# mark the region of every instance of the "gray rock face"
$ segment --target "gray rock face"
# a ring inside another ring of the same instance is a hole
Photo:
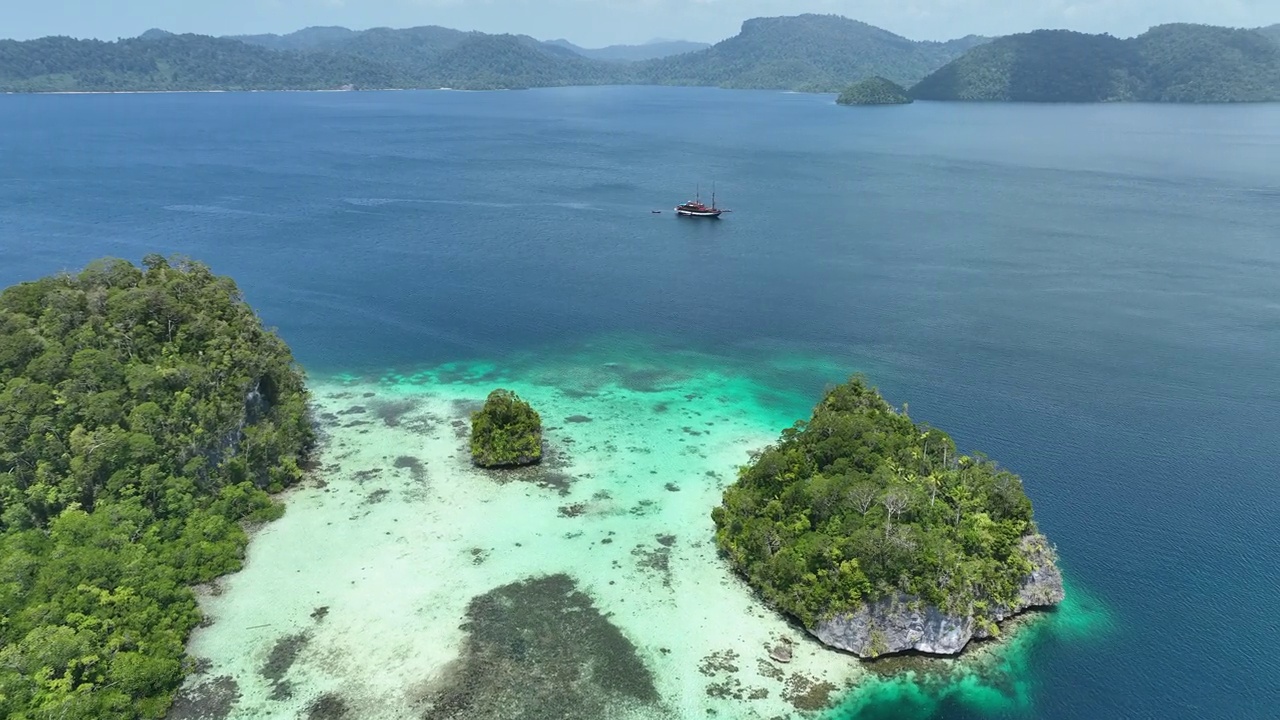
[[[825,644],[853,653],[865,659],[885,654],[913,650],[930,654],[953,655],[962,651],[971,639],[990,637],[989,630],[970,613],[961,615],[949,614],[912,596],[897,594],[865,605],[855,612],[842,614],[816,624],[809,632]],[[1016,606],[991,608],[987,614],[997,623],[1031,608],[1050,606],[1062,601],[1065,596],[1061,575],[1055,564],[1055,554],[1043,535],[1030,535],[1022,539],[1020,548],[1034,568],[1023,580]]]

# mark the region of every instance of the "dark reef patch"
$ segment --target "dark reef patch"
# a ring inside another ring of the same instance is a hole
[[[588,423],[593,422],[593,419],[587,416],[583,415],[573,415],[565,418],[565,423]]]
[[[394,467],[398,469],[408,469],[412,478],[416,481],[420,481],[424,480],[426,475],[425,466],[423,462],[417,458],[409,456],[399,456],[394,462]]]
[[[237,684],[231,676],[219,676],[180,690],[176,695],[167,715],[167,720],[226,720],[241,695]]]
[[[309,642],[310,638],[307,633],[298,633],[283,636],[277,639],[260,674],[272,683],[271,699],[280,700],[292,697],[293,691],[292,685],[284,679],[286,675],[296,661],[298,656]]]
[[[367,407],[357,405],[348,408],[337,413],[338,415],[347,416],[345,415],[363,414],[367,412]]]
[[[397,400],[377,403],[373,405],[374,414],[388,427],[398,427],[404,416],[417,408],[419,404],[417,400]]]
[[[614,715],[620,704],[658,705],[659,699],[652,674],[639,657],[636,647],[601,613],[568,575],[560,574],[505,585],[472,599],[462,628],[469,633],[460,656],[428,694],[429,708],[422,717],[431,720],[494,720],[510,718],[556,718],[566,720],[591,720]]]
[[[824,710],[832,704],[832,695],[836,689],[835,685],[798,673],[789,676],[784,687],[783,698],[798,710],[809,712]]]
[[[483,401],[463,400],[458,399],[451,402],[451,414],[469,424],[472,415],[483,408]]]
[[[562,506],[558,508],[558,513],[561,517],[570,518],[579,517],[585,513],[587,508],[586,503],[579,502],[568,505]]]
[[[638,545],[632,550],[632,554],[636,559],[636,564],[639,569],[654,572],[660,576],[664,587],[670,588],[672,583],[672,574],[670,565],[671,551],[669,545],[655,548],[649,548],[643,545]],[[663,536],[671,538],[672,543],[674,543],[674,536]]]
[[[618,383],[624,388],[633,392],[650,393],[658,392],[666,388],[675,380],[669,371],[658,368],[644,368],[623,371]]]
[[[372,505],[380,503],[388,496],[390,492],[388,489],[383,488],[375,490],[367,495],[363,501],[363,504],[368,505]]]
[[[311,702],[306,709],[306,720],[345,720],[350,717],[349,707],[346,702],[341,696],[331,693],[324,693]]]

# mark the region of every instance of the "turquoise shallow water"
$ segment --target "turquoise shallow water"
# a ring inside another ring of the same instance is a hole
[[[431,382],[476,395],[489,380],[507,376],[562,408],[564,378],[640,394],[659,380],[725,386],[739,443],[691,461],[732,465],[746,448],[805,412],[824,385],[860,369],[895,402],[1024,475],[1042,527],[1057,544],[1079,604],[1026,629],[979,673],[947,682],[869,683],[842,693],[837,716],[1231,718],[1271,717],[1280,701],[1275,527],[1280,409],[1275,370],[1279,341],[1280,107],[913,106],[888,110],[836,108],[827,97],[682,89],[596,88],[494,94],[418,93],[0,98],[0,282],[14,283],[111,253],[136,259],[153,250],[189,253],[232,275],[321,383],[356,381],[443,395]],[[713,178],[733,216],[718,223],[686,223],[658,214]],[[681,663],[650,657],[670,698],[705,696],[705,675],[694,671],[677,687]],[[372,427],[354,426],[347,453],[396,460]],[[312,690],[323,677],[300,654],[298,686]],[[456,372],[487,366],[500,375],[454,386]],[[485,564],[467,593],[498,580],[501,563]],[[548,532],[567,520],[554,513],[523,530]],[[681,430],[645,415],[636,432]],[[392,467],[386,482],[411,483],[407,469]],[[634,374],[602,369],[608,361],[642,369]],[[516,487],[559,507],[542,487]],[[565,424],[566,437],[605,431]],[[281,567],[310,562],[280,551]],[[392,521],[401,502],[376,504]],[[427,368],[430,383],[400,383]],[[251,609],[252,595],[225,595]],[[679,471],[678,455],[657,471]]]

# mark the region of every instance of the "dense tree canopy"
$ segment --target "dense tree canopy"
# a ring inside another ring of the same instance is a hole
[[[953,441],[943,431],[920,426],[893,408],[858,377],[828,392],[809,419],[783,431],[780,440],[757,455],[725,492],[722,506],[713,510],[718,545],[734,567],[773,604],[812,627],[816,621],[898,592],[917,597],[949,612],[971,612],[981,619],[987,607],[1010,606],[1032,564],[1019,551],[1019,540],[1035,531],[1030,503],[1017,476],[984,459],[957,455]]]
[[[406,80],[394,69],[354,56],[331,53],[306,54],[277,52],[235,41],[196,35],[157,35],[111,42],[54,37],[22,42],[0,40],[0,91],[238,90],[329,89],[347,86],[382,88],[403,86]]]
[[[247,540],[240,521],[270,519],[283,510],[265,494],[296,482],[313,439],[302,376],[283,341],[264,329],[232,281],[195,262],[148,256],[142,269],[122,260],[99,260],[77,275],[60,275],[10,287],[0,295],[0,627],[0,717],[85,719],[161,717],[187,669],[183,643],[201,617],[189,586],[238,569]]]
[[[482,409],[473,414],[470,444],[473,460],[478,465],[484,467],[504,467],[534,464],[542,459],[542,429],[540,415],[526,402],[510,391],[499,389],[490,393]]]
[[[873,105],[908,104],[912,102],[905,89],[895,83],[884,78],[874,77],[853,84],[841,92],[837,99],[837,103],[843,105]]]
[[[1179,24],[1158,26],[1135,38],[1127,39],[1065,31],[1041,31],[1005,37],[975,49],[929,76],[910,90],[917,99],[1056,102],[1102,102],[1125,101],[1175,102],[1251,102],[1280,100],[1280,47],[1259,32],[1198,25]]]

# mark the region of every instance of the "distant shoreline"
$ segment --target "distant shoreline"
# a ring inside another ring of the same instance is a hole
[[[599,84],[553,85],[524,88],[463,89],[446,87],[428,88],[403,87],[352,89],[218,89],[196,90],[152,90],[18,91],[10,90],[0,91],[0,95],[44,96],[184,94],[205,94],[340,93],[425,92],[488,93],[581,88],[676,88],[755,92],[838,97],[839,93],[828,91],[802,91],[772,88],[729,88],[706,85]],[[1174,101],[1133,100],[1115,101],[1082,101],[1060,100],[1048,101],[969,99],[916,99],[913,104],[980,105],[1019,105],[1042,106],[1086,105],[1091,106],[1112,105],[1131,106],[1135,105],[1166,106],[1257,106],[1280,105],[1280,100]]]
[[[509,92],[517,89],[507,88],[499,88],[480,90],[441,87],[439,88],[374,88],[357,90],[337,89],[218,89],[196,90],[106,90],[60,91],[45,90],[29,91],[0,91],[0,95],[123,95],[146,94],[225,94],[248,93],[359,93],[390,92],[464,92],[468,93],[491,92]],[[595,85],[576,86],[571,84],[563,86],[549,86],[540,89],[549,89],[559,87],[604,87]]]

